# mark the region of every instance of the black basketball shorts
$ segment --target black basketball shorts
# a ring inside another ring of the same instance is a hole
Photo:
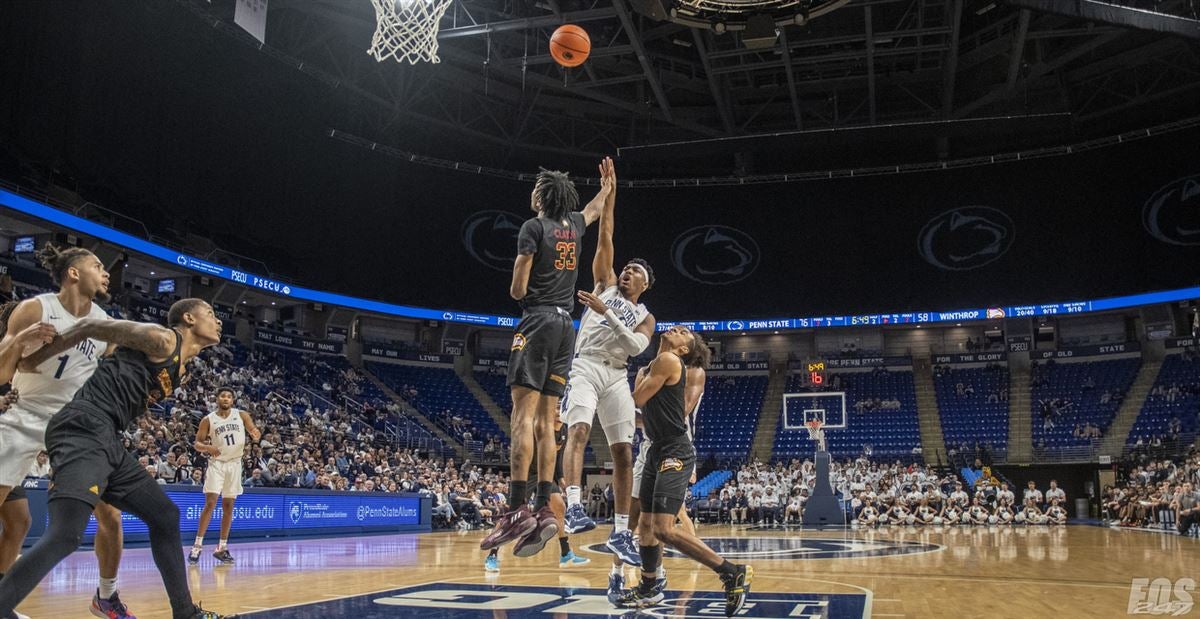
[[[14,501],[27,499],[27,493],[25,489],[22,485],[16,485],[11,487],[3,502],[6,503]]]
[[[564,397],[575,345],[575,331],[572,319],[564,309],[550,307],[527,309],[516,329],[510,355],[507,379],[507,385],[525,387],[551,396]]]
[[[677,514],[684,502],[696,460],[695,450],[689,440],[682,437],[677,440],[670,440],[663,444],[656,442],[652,444],[647,454],[646,464],[642,472],[639,490],[639,499],[642,511],[646,513],[665,514]]]
[[[94,507],[101,500],[108,503],[118,502],[135,490],[147,484],[156,485],[155,481],[122,446],[118,439],[117,429],[109,416],[90,403],[76,400],[71,402],[50,420],[46,433],[46,444],[53,472],[47,500],[62,498],[78,499]]]

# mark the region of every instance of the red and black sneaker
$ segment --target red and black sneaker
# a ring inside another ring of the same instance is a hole
[[[527,557],[534,556],[542,550],[548,541],[556,536],[558,532],[557,518],[549,506],[544,506],[534,516],[536,525],[529,533],[519,539],[514,548],[513,554],[518,557]]]
[[[538,528],[539,520],[531,514],[526,506],[522,505],[516,509],[511,510],[497,518],[496,527],[479,543],[482,550],[489,551],[513,540],[521,538]]]

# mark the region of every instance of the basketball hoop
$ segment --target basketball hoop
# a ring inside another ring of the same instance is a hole
[[[368,54],[380,62],[388,58],[395,58],[398,62],[403,60],[415,65],[418,61],[439,63],[437,39],[440,21],[452,0],[371,0],[377,16],[377,25]]]
[[[822,430],[823,422],[818,419],[814,419],[805,423],[810,439],[818,443],[818,451],[826,451],[825,438],[824,432]]]

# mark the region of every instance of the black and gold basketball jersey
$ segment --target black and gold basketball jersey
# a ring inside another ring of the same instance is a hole
[[[118,348],[113,355],[102,359],[95,371],[74,396],[75,400],[84,401],[107,413],[119,429],[125,428],[146,411],[147,407],[169,395],[179,386],[183,374],[181,364],[181,335],[175,331],[176,344],[172,354],[163,363],[152,363],[142,351],[124,347]]]

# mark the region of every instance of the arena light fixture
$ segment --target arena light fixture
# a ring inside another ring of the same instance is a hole
[[[777,28],[795,25],[803,25],[814,19],[848,4],[851,0],[634,0],[631,5],[635,11],[656,20],[672,22],[694,28],[707,28],[719,34],[729,31],[738,32],[755,29],[753,22],[757,21],[772,24]],[[751,37],[764,46],[761,23],[758,27],[759,34]]]

